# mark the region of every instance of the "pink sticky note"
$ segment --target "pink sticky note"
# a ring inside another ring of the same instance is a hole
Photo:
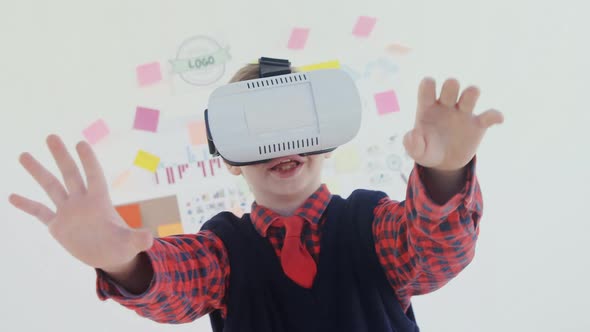
[[[157,82],[161,80],[162,76],[159,62],[154,62],[137,66],[136,71],[137,79],[139,86],[144,86],[152,84]]]
[[[91,124],[90,126],[83,130],[83,135],[90,144],[95,144],[103,138],[109,134],[109,129],[103,119],[99,119]]]
[[[303,49],[305,46],[309,33],[309,29],[307,28],[294,28],[291,33],[290,40],[289,38],[288,44],[288,48],[291,49]]]
[[[386,114],[400,111],[398,100],[396,94],[393,90],[388,90],[374,95],[375,101],[379,115],[383,115]]]
[[[359,17],[353,30],[353,35],[360,37],[368,37],[369,35],[372,31],[375,25],[377,19],[373,17],[363,16],[359,16]]]
[[[133,128],[135,129],[156,132],[157,130],[159,119],[159,111],[157,110],[141,107],[137,107],[135,117],[134,124]]]
[[[201,120],[202,121],[197,121],[191,122],[188,124],[188,128],[191,145],[194,145],[207,144],[207,140],[205,122]]]

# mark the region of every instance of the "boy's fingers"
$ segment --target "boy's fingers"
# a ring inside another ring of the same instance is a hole
[[[421,158],[425,151],[425,143],[423,137],[416,132],[416,130],[411,130],[404,135],[403,144],[408,154],[411,158],[415,160]]]
[[[431,134],[429,135],[424,133],[419,130],[413,129],[405,135],[403,143],[409,156],[417,163],[426,167],[434,167],[440,164],[444,158],[444,150],[440,138]]]
[[[444,82],[441,90],[440,99],[440,104],[450,107],[454,107],[457,101],[460,86],[458,81],[455,79],[449,79]]]
[[[489,110],[477,116],[477,120],[479,121],[479,125],[483,128],[486,129],[495,124],[502,124],[504,119],[502,113],[496,110],[492,109]]]
[[[480,95],[480,89],[475,86],[470,86],[464,90],[457,104],[458,109],[463,112],[472,113],[474,109],[478,99]]]
[[[85,172],[88,186],[88,189],[92,191],[97,191],[108,192],[108,186],[102,169],[100,164],[97,159],[95,154],[90,145],[86,141],[81,141],[76,145],[76,149],[80,158],[83,167]]]
[[[67,199],[67,193],[63,186],[56,177],[52,174],[28,153],[24,153],[20,156],[19,160],[21,164],[45,191],[56,206],[59,206],[63,201]]]
[[[48,208],[44,205],[40,203],[16,194],[12,194],[9,198],[10,203],[17,208],[37,218],[46,225],[48,225],[50,221],[54,219],[55,213]]]
[[[86,190],[83,179],[80,173],[79,169],[74,160],[61,139],[55,135],[50,135],[47,139],[47,144],[63,177],[66,188],[70,194],[81,193]]]
[[[418,111],[424,110],[433,105],[436,101],[436,84],[434,79],[429,77],[425,77],[421,82],[419,87],[418,96]]]

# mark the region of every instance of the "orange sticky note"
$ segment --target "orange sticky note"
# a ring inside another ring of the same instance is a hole
[[[393,44],[388,45],[385,49],[387,52],[395,55],[398,54],[404,55],[410,52],[411,50],[411,48],[401,44],[397,43],[393,43]]]
[[[189,123],[188,126],[189,136],[191,145],[196,145],[207,144],[207,139],[205,122],[201,120],[199,121],[194,121]]]
[[[124,184],[130,176],[131,174],[131,170],[126,170],[118,176],[117,177],[113,182],[112,185],[113,188],[117,188]]]
[[[174,223],[172,224],[159,225],[158,228],[158,236],[161,237],[166,237],[166,236],[182,234],[184,233],[183,227],[181,223]]]
[[[140,228],[142,225],[141,215],[140,208],[139,204],[129,204],[131,205],[116,206],[116,210],[119,214],[124,220],[130,228]]]

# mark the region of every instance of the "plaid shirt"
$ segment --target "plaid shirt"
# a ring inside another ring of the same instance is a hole
[[[429,293],[442,287],[467,266],[474,256],[475,246],[479,231],[478,225],[482,214],[482,197],[475,173],[475,159],[469,166],[465,187],[444,205],[438,205],[429,198],[420,176],[421,167],[417,166],[410,176],[405,201],[399,202],[387,198],[382,199],[374,211],[373,229],[376,252],[388,279],[403,307],[409,308],[411,296]],[[221,240],[211,231],[202,231],[197,233],[156,239],[152,248],[146,252],[152,262],[154,277],[147,291],[140,295],[132,295],[112,281],[104,272],[97,270],[97,293],[101,300],[112,299],[146,317],[158,322],[173,323],[189,322],[219,308],[225,317],[226,311],[224,296],[230,269],[228,256]],[[321,226],[325,218],[323,213],[330,202],[331,194],[323,184],[295,213],[306,219],[302,237],[307,248],[317,262],[320,250]],[[254,226],[261,235],[268,238],[280,258],[285,231],[270,225],[277,213],[253,202],[251,217]]]

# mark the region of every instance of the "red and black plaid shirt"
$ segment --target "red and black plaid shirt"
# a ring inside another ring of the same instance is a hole
[[[479,231],[478,224],[482,214],[482,197],[476,177],[474,160],[469,166],[468,176],[464,188],[444,205],[438,205],[429,198],[420,177],[420,166],[409,177],[406,200],[401,202],[384,198],[374,210],[373,228],[376,252],[385,272],[403,307],[408,308],[412,296],[429,293],[442,287],[467,266],[474,256],[475,244]],[[117,285],[102,272],[98,270],[97,293],[101,300],[111,298],[141,315],[159,322],[174,323],[189,322],[219,308],[225,317],[226,310],[224,296],[230,269],[228,256],[221,240],[211,231],[202,231],[197,233],[156,239],[152,248],[147,251],[154,269],[154,277],[147,291],[140,295],[132,295]],[[295,213],[306,219],[302,237],[307,248],[317,262],[320,250],[321,225],[325,218],[323,214],[332,196],[326,186],[322,185]],[[268,237],[279,257],[284,237],[284,230],[269,225],[277,213],[254,203],[252,207],[251,218],[256,230],[263,236]]]

